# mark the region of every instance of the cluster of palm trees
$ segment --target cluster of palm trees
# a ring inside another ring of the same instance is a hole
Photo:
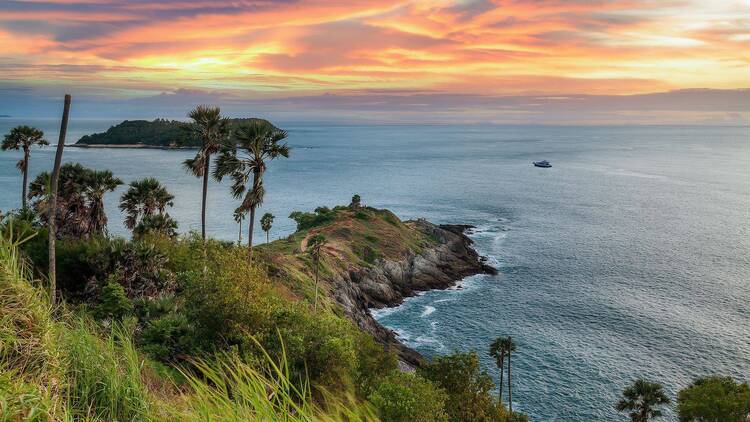
[[[502,402],[503,390],[503,378],[505,366],[505,359],[507,356],[508,364],[507,366],[508,398],[509,409],[512,413],[512,389],[511,366],[511,353],[516,351],[516,345],[510,336],[505,337],[499,337],[490,344],[489,355],[494,358],[500,373],[499,392],[499,401]]]
[[[232,180],[231,191],[234,197],[242,201],[233,214],[240,227],[239,241],[242,241],[242,222],[249,213],[248,242],[249,257],[252,258],[253,236],[256,208],[262,204],[265,194],[263,179],[268,162],[279,157],[289,157],[290,149],[284,141],[288,134],[267,121],[256,119],[234,130],[228,118],[222,116],[220,108],[200,105],[189,112],[193,130],[202,143],[195,157],[185,161],[184,166],[190,173],[202,179],[201,236],[206,240],[206,214],[209,175],[220,181],[227,177]],[[79,164],[67,164],[59,168],[60,192],[56,197],[60,205],[56,210],[56,223],[61,229],[57,234],[85,237],[95,234],[106,234],[107,219],[102,197],[124,183],[110,172],[87,169]],[[121,197],[120,210],[125,213],[125,225],[137,237],[151,230],[175,236],[177,225],[165,210],[173,205],[174,197],[154,177],[131,182],[128,191]],[[51,174],[42,172],[29,186],[28,173],[31,148],[35,145],[41,146],[49,144],[41,130],[27,126],[18,126],[5,135],[1,150],[23,150],[23,157],[16,165],[23,174],[22,207],[27,210],[27,198],[34,200],[33,206],[44,221],[49,206]],[[268,212],[260,220],[268,242],[274,216]],[[218,156],[212,170],[212,156]]]

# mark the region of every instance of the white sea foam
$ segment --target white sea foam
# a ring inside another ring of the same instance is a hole
[[[435,313],[436,308],[432,306],[424,306],[424,310],[421,315],[421,317],[425,317],[431,315],[434,311]]]

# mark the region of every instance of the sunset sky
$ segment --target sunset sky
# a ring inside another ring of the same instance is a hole
[[[0,93],[12,101],[0,106],[0,113],[41,109],[65,90],[94,110],[96,104],[114,105],[141,104],[146,108],[214,100],[238,109],[251,105],[255,110],[266,104],[271,112],[291,107],[301,115],[306,107],[370,111],[384,117],[395,105],[421,114],[425,106],[495,121],[526,119],[538,111],[574,101],[598,102],[613,107],[607,119],[635,114],[633,98],[643,98],[647,109],[655,97],[640,94],[660,93],[658,112],[667,122],[687,116],[742,122],[750,118],[750,91],[740,91],[750,87],[750,0],[438,0],[434,1],[374,0],[233,0],[118,1],[110,0],[3,0],[0,4]],[[673,94],[699,102],[704,92],[717,107],[668,105]]]

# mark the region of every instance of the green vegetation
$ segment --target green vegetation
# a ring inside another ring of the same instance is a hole
[[[621,412],[627,412],[632,422],[646,422],[655,418],[661,417],[663,414],[660,408],[670,403],[669,399],[664,392],[660,384],[650,382],[643,379],[637,379],[629,386],[623,390],[622,399],[616,404],[615,408]]]
[[[444,408],[447,399],[447,395],[444,390],[437,388],[430,382],[416,375],[396,371],[382,381],[369,398],[377,410],[381,420],[396,422],[445,422],[449,420]]]
[[[145,234],[153,229],[171,236],[176,229],[176,224],[165,211],[167,207],[173,206],[173,196],[154,177],[130,182],[129,188],[121,197],[119,209],[127,215],[124,222],[126,228],[133,230],[134,234],[139,236]]]
[[[37,145],[42,146],[49,145],[48,141],[44,139],[44,134],[41,130],[28,126],[24,125],[13,128],[9,133],[5,135],[0,147],[3,151],[8,150],[23,150],[23,158],[19,160],[16,166],[23,173],[22,188],[22,208],[26,208],[27,203],[28,170],[31,146]]]
[[[746,383],[739,383],[728,377],[714,377],[700,378],[678,393],[677,406],[680,422],[720,421],[725,422],[746,422],[750,417],[750,386]]]
[[[267,167],[267,162],[279,157],[289,158],[290,149],[286,143],[281,143],[287,136],[286,132],[277,128],[268,122],[258,120],[239,128],[235,134],[236,142],[225,147],[217,162],[214,174],[215,178],[220,181],[228,175],[232,180],[231,192],[235,198],[243,198],[237,210],[244,213],[249,212],[248,245],[248,255],[252,260],[253,244],[253,233],[256,208],[264,201],[265,191],[263,177]],[[248,189],[247,184],[252,174],[252,187]]]
[[[188,117],[194,121],[190,126],[196,139],[200,140],[199,149],[195,157],[185,160],[183,164],[186,170],[202,180],[201,225],[201,235],[204,241],[206,237],[206,219],[207,197],[211,155],[217,153],[223,145],[227,144],[231,134],[228,119],[221,116],[220,108],[201,105],[190,111]]]
[[[266,213],[261,217],[260,221],[262,230],[266,233],[266,243],[270,243],[270,239],[269,235],[275,216],[270,213]]]

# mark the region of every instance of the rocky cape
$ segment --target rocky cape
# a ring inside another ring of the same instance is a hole
[[[477,274],[497,274],[497,270],[486,263],[486,259],[480,256],[473,247],[473,242],[465,233],[472,226],[460,225],[436,225],[424,220],[418,220],[412,223],[415,228],[437,242],[418,253],[408,254],[401,259],[395,260],[380,259],[370,268],[353,268],[331,278],[334,300],[343,307],[347,316],[363,330],[371,334],[381,343],[396,350],[401,359],[412,366],[419,366],[424,360],[419,353],[400,342],[393,331],[379,324],[371,314],[370,308],[386,308],[400,305],[406,297],[413,296],[420,292],[435,289],[445,289],[453,286],[463,278]]]

